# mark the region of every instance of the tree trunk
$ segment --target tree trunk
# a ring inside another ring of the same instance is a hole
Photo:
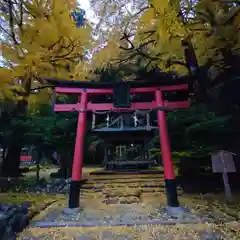
[[[71,175],[71,156],[70,158],[69,154],[64,154],[60,155],[62,156],[60,163],[61,164],[59,172],[60,171],[61,171],[63,175],[63,178],[69,178]]]
[[[36,164],[37,164],[36,169],[36,178],[37,184],[39,182],[40,178],[40,164],[42,157],[42,151],[37,150],[39,151],[37,151],[37,155]]]
[[[20,159],[22,147],[23,137],[26,130],[20,121],[20,124],[16,125],[13,134],[12,134],[10,146],[8,147],[8,151],[6,155],[6,158],[3,159],[3,162],[1,170],[1,175],[7,177],[17,177],[21,175],[20,168],[19,170],[20,163]],[[23,100],[18,102],[16,115],[12,117],[24,122],[25,118],[25,114],[27,110],[28,102],[27,100]]]
[[[7,152],[6,158],[3,158],[3,161],[1,171],[1,175],[5,177],[17,177],[21,175],[19,167],[20,165],[20,158],[22,146],[21,143],[22,142],[16,141],[18,139],[13,139],[13,141]]]
[[[65,179],[70,177],[71,175],[71,157],[69,153],[65,153],[65,152],[59,155],[61,156],[59,163],[60,163],[60,167],[58,171],[55,173],[53,173],[49,176],[56,178],[65,178]]]

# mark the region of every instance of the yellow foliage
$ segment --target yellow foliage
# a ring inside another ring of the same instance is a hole
[[[20,85],[14,85],[10,87],[12,91],[13,90],[14,90],[18,92],[24,92],[24,88]]]
[[[38,66],[40,70],[41,68],[42,70],[43,71],[53,71],[54,68],[53,68],[52,64],[45,62],[40,62]]]
[[[75,79],[83,81],[90,79],[91,79],[91,74],[89,74],[90,70],[90,68],[89,64],[86,63],[81,61],[76,67],[75,70],[73,77]]]
[[[218,5],[217,1],[209,0],[211,1],[207,0],[202,0],[198,2],[196,6],[196,10],[199,11],[199,10],[202,11],[203,9],[207,9],[212,10],[216,9],[217,5]]]
[[[67,1],[68,3],[69,8],[73,10],[76,9],[76,4],[77,6],[76,0],[69,0]]]
[[[36,0],[32,1],[28,0],[24,2],[24,7],[28,10],[29,14],[25,17],[22,25],[20,26],[16,24],[16,38],[20,42],[16,44],[12,41],[7,41],[3,44],[0,45],[3,59],[7,62],[11,63],[10,69],[0,68],[0,76],[1,82],[14,83],[14,79],[29,79],[30,81],[46,77],[51,77],[63,79],[69,79],[74,77],[79,60],[85,53],[86,50],[91,50],[92,45],[91,44],[92,39],[90,26],[87,25],[81,28],[77,28],[75,23],[71,15],[71,11],[76,9],[76,0]],[[7,21],[9,18],[7,14],[0,10],[0,13]],[[4,90],[9,96],[9,89]],[[4,87],[2,83],[0,87]],[[26,90],[25,86],[22,87]],[[87,76],[88,72],[85,73]]]
[[[2,90],[1,88],[2,92],[2,97],[5,98],[10,99],[14,99],[14,96],[12,90],[6,86],[3,86]]]
[[[15,63],[19,63],[20,57],[18,53],[18,49],[13,46],[9,45],[11,46],[4,44],[2,44],[0,49],[2,53],[2,56],[10,61]]]
[[[9,82],[9,78],[10,80],[12,76],[12,71],[10,69],[4,68],[1,67],[0,70],[1,81],[7,83],[5,82]]]
[[[184,25],[179,18],[177,9],[179,4],[173,0],[171,5],[168,0],[160,1],[156,0],[148,1],[153,7],[146,10],[140,18],[140,26],[137,30],[134,40],[134,45],[140,45],[148,41],[153,40],[155,44],[147,44],[147,50],[148,54],[153,57],[159,56],[159,61],[155,61],[151,64],[148,65],[149,68],[158,66],[165,71],[175,71],[181,74],[186,73],[187,69],[180,65],[174,65],[169,68],[168,63],[169,59],[173,59],[179,61],[184,62],[184,54],[183,49],[180,40],[188,36],[188,30]],[[146,32],[155,31],[155,33],[146,39]]]
[[[159,36],[159,39],[161,39],[161,42],[165,43],[167,40],[168,42],[171,37],[179,37],[179,41],[182,37],[183,39],[186,35],[185,27],[184,26],[180,21],[178,17],[176,12],[173,10],[172,10],[158,18],[156,25],[157,32]]]
[[[40,91],[39,90],[38,94],[31,94],[28,99],[28,107],[30,111],[31,111],[37,108],[39,105],[44,104],[51,104],[51,91],[48,89],[44,89]]]
[[[17,96],[16,95],[15,100],[20,101],[21,101],[25,98],[22,96]]]
[[[115,63],[117,59],[119,59],[121,52],[120,45],[120,33],[119,29],[115,28],[117,29],[113,29],[111,33],[109,33],[109,35],[107,43],[106,42],[105,46],[100,47],[94,54],[91,61],[92,66],[96,67],[97,68],[104,68],[108,66],[110,64]]]
[[[151,3],[160,14],[163,14],[169,10],[169,0],[160,0],[162,1],[156,0],[150,0],[150,5]]]
[[[140,18],[140,20],[139,18],[140,24],[146,25],[144,24],[151,24],[156,15],[156,10],[153,8],[148,8],[148,9],[144,11],[144,12]]]

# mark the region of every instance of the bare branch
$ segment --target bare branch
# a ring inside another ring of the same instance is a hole
[[[11,37],[13,41],[16,44],[14,45],[18,45],[18,42],[15,35],[14,28],[14,19],[13,6],[13,2],[10,0],[8,0],[8,4],[9,18],[9,25],[11,33]]]
[[[23,19],[23,0],[21,0],[19,4],[20,4],[20,19],[19,26],[22,31]]]

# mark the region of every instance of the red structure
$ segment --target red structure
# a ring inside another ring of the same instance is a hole
[[[91,96],[113,94],[113,85],[109,84],[89,83],[84,82],[47,80],[52,84],[54,84],[56,94],[78,94],[79,98],[78,102],[74,104],[55,104],[54,111],[59,112],[70,112],[75,110],[79,112],[76,138],[74,156],[72,170],[72,178],[69,196],[69,208],[76,208],[79,206],[80,184],[82,173],[83,159],[84,137],[86,129],[86,120],[88,111],[113,111],[140,110],[145,110],[157,108],[161,109],[166,108],[170,109],[183,108],[188,108],[189,104],[187,94],[185,99],[172,101],[165,99],[164,94],[175,92],[188,91],[188,84],[179,84],[179,81],[172,81],[156,83],[144,82],[145,83],[137,82],[129,82],[130,88],[130,95],[135,94],[150,93],[154,95],[154,100],[149,102],[131,102],[129,108],[116,108],[113,103],[91,103]],[[166,192],[167,196],[168,206],[175,207],[179,206],[176,187],[174,170],[172,161],[166,118],[166,113],[162,110],[157,110],[157,115],[163,164],[164,166],[164,172]]]
[[[20,156],[20,161],[23,162],[27,162],[32,160],[32,156]]]
[[[22,149],[22,150],[20,158],[20,163],[25,164],[31,163],[32,161],[32,157],[29,153],[29,149],[27,148],[26,148]]]

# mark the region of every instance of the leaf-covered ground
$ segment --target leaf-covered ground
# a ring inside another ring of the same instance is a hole
[[[239,221],[240,197],[235,194],[235,203],[231,205],[226,204],[224,198],[224,194],[214,194],[198,195],[194,195],[181,195],[180,198],[181,205],[190,209],[193,214],[210,218],[215,220],[212,222],[202,222],[198,224],[182,224],[152,225],[124,226],[77,227],[70,227],[38,228],[33,225],[25,230],[18,238],[22,240],[39,239],[64,239],[93,240],[97,239],[108,240],[124,240],[144,239],[149,240],[196,239],[202,240],[219,239],[240,239],[240,226]],[[87,214],[93,216],[99,220],[104,216],[108,218],[118,214],[126,215],[126,212],[142,212],[145,216],[149,212],[166,204],[166,197],[164,193],[164,189],[160,190],[158,186],[162,180],[161,176],[154,180],[152,176],[144,177],[123,177],[119,179],[115,176],[103,176],[89,176],[89,172],[96,169],[84,169],[84,177],[89,179],[85,189],[82,191],[81,200],[81,204]],[[0,195],[0,203],[20,203],[24,201],[29,201],[32,205],[28,215],[35,216],[33,221],[41,221],[46,220],[49,213],[67,206],[67,194],[51,195],[53,194],[33,193],[6,193]],[[113,204],[106,205],[106,197],[129,198],[137,198],[139,203],[127,204],[129,206],[136,206],[135,210],[123,210],[122,204],[118,202],[119,207]],[[151,186],[148,180],[155,181]],[[32,173],[28,175],[32,179]],[[149,191],[143,192],[147,189]]]
[[[23,240],[38,239],[46,240],[50,239],[73,240],[136,240],[183,240],[183,239],[190,240],[221,240],[219,239],[228,240],[236,240],[240,238],[239,231],[240,230],[238,222],[230,222],[230,223],[218,225],[214,224],[192,224],[162,225],[150,225],[130,227],[102,227],[86,228],[76,227],[54,228],[34,228],[28,229],[23,233],[19,239]]]

